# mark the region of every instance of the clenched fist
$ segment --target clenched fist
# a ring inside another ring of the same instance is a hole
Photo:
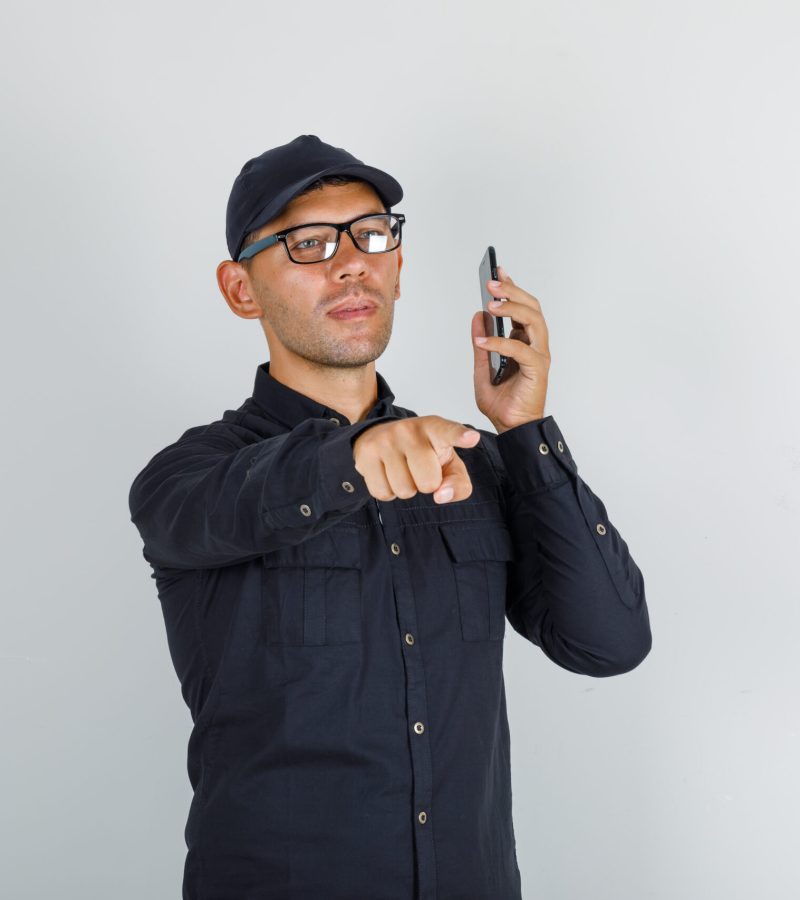
[[[472,448],[480,441],[480,433],[454,421],[433,415],[413,417],[379,424],[365,430],[353,442],[354,467],[364,477],[369,493],[378,500],[408,499],[418,492],[433,493],[435,502],[466,499],[472,492],[472,485],[465,465],[453,447]]]

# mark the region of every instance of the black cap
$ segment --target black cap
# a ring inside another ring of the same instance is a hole
[[[373,186],[386,207],[390,207],[402,200],[403,192],[401,186],[394,178],[379,169],[366,165],[347,151],[322,142],[316,135],[302,135],[284,145],[268,150],[245,163],[232,188],[228,202],[226,220],[226,237],[231,259],[236,260],[248,233],[261,227],[279,214],[296,195],[320,177],[335,174],[352,175],[363,179]]]

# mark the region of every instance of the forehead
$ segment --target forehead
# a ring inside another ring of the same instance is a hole
[[[308,222],[319,221],[341,222],[347,221],[360,215],[375,212],[384,212],[384,207],[379,196],[371,185],[361,182],[354,182],[343,185],[325,185],[306,194],[293,198],[281,214],[261,229],[265,234]]]

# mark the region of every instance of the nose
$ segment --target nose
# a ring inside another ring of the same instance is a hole
[[[336,280],[351,279],[355,280],[363,278],[367,273],[367,261],[369,255],[358,249],[353,240],[347,232],[341,232],[339,244],[336,252],[330,261],[331,265],[331,276]]]

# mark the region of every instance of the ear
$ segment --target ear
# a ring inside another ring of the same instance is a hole
[[[263,311],[253,295],[251,281],[245,269],[239,264],[231,260],[225,260],[218,264],[216,272],[217,281],[219,288],[230,308],[237,316],[248,319],[261,318]]]
[[[400,296],[400,272],[402,268],[403,261],[402,252],[402,244],[397,250],[398,263],[397,276],[395,288],[395,299],[398,299]]]

